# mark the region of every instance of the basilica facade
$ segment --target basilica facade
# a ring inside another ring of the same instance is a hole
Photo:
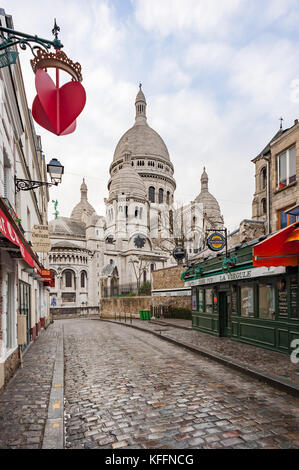
[[[73,209],[70,217],[59,217],[49,223],[52,248],[49,254],[49,266],[55,277],[55,286],[51,290],[51,306],[63,307],[87,305],[94,306],[99,304],[101,298],[138,292],[145,293],[150,287],[152,271],[177,264],[172,255],[173,248],[179,244],[184,244],[189,258],[201,248],[204,241],[203,230],[208,226],[212,228],[223,228],[223,220],[218,203],[208,190],[208,176],[204,168],[201,180],[201,193],[192,202],[179,208],[175,206],[174,194],[176,189],[174,170],[167,147],[159,134],[147,124],[147,103],[141,85],[135,101],[135,123],[121,138],[116,147],[110,169],[110,178],[108,182],[108,196],[105,200],[106,210],[105,217],[99,215],[88,201],[88,189],[84,178],[80,190],[80,201]]]

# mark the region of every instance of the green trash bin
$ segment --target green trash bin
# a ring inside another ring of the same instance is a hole
[[[139,310],[140,320],[144,320],[143,314],[143,310]]]
[[[150,310],[146,310],[145,312],[146,314],[146,318],[144,319],[149,320],[150,320]]]

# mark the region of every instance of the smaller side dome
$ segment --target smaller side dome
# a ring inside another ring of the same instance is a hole
[[[145,185],[141,177],[133,167],[128,162],[124,162],[123,166],[112,178],[110,183],[109,192],[109,199],[112,199],[123,194],[127,196],[135,197],[141,199],[146,199],[146,194],[147,194]]]
[[[205,166],[201,178],[201,190],[200,194],[196,197],[195,202],[203,204],[203,212],[207,214],[209,220],[213,226],[215,225],[222,226],[224,223],[219,204],[215,197],[209,192],[208,187],[208,175],[206,171]]]
[[[86,184],[85,182],[85,178],[83,178],[83,181],[80,188],[81,195],[81,199],[79,203],[73,209],[71,214],[71,218],[80,221],[82,221],[83,216],[91,216],[95,213],[95,209],[92,206],[88,201],[87,196],[88,189]]]

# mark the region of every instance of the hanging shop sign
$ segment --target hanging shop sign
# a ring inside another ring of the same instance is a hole
[[[81,68],[80,63],[73,63],[62,50],[55,53],[49,53],[39,50],[31,63],[35,76],[35,83],[37,94],[34,100],[32,108],[32,113],[33,117],[38,124],[53,133],[59,136],[66,135],[74,132],[76,128],[76,120],[83,110],[86,103],[86,93],[84,88],[80,82],[82,81]],[[69,73],[73,80],[60,87],[60,70]],[[56,68],[56,82],[54,83],[50,75],[45,71],[49,68]]]
[[[44,286],[53,287],[55,287],[55,281],[53,271],[44,269],[42,269],[42,272],[41,277],[42,277],[44,282]]]
[[[49,232],[48,225],[34,225],[33,229],[32,230],[32,238],[33,248],[32,246],[33,251],[38,252],[49,252],[51,249],[51,244],[49,236]]]
[[[16,231],[0,207],[0,232],[11,242],[15,245],[19,247],[20,252],[23,258],[29,266],[34,267],[35,263],[30,254],[29,254],[21,240]]]
[[[0,57],[0,68],[9,66],[16,63],[18,52],[10,49],[18,44],[23,51],[29,46],[35,58],[31,62],[32,68],[35,74],[35,83],[37,94],[32,107],[32,115],[36,122],[42,127],[59,136],[69,134],[75,131],[76,127],[76,119],[82,111],[86,102],[86,93],[81,83],[82,79],[81,66],[78,62],[75,63],[62,51],[63,45],[58,38],[58,33],[60,29],[55,20],[54,27],[52,32],[55,37],[54,41],[41,38],[35,35],[19,32],[12,29],[0,26],[0,51],[4,50],[4,52]],[[72,81],[60,87],[60,71],[64,71],[70,75]],[[50,67],[56,69],[56,83],[53,82],[47,71]],[[49,52],[50,47],[55,48],[55,53]]]
[[[222,234],[218,232],[213,232],[207,239],[207,245],[210,250],[215,251],[219,251],[223,249],[226,245],[226,238]]]

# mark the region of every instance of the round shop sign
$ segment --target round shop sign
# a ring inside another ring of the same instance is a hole
[[[225,246],[226,244],[226,240],[224,236],[221,233],[215,232],[208,237],[207,242],[208,247],[213,251],[218,251],[222,250]]]

